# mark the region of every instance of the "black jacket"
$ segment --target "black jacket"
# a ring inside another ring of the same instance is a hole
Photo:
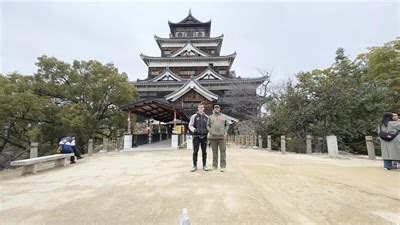
[[[206,136],[208,132],[207,127],[208,117],[207,115],[203,113],[204,114],[195,113],[191,118],[189,123],[189,127],[193,135],[195,135]]]

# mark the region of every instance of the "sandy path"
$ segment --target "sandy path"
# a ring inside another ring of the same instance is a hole
[[[400,172],[384,171],[381,167],[381,162],[354,158],[348,159],[330,159],[324,156],[313,156],[290,154],[284,156],[275,152],[263,152],[252,150],[228,149],[228,170],[224,173],[217,171],[208,172],[200,171],[193,173],[189,172],[191,165],[191,152],[186,150],[170,152],[111,153],[101,154],[79,161],[73,166],[47,171],[32,175],[0,181],[1,195],[0,219],[2,224],[178,224],[181,209],[187,207],[193,224],[359,224],[393,224],[400,223]],[[207,163],[211,165],[211,152]]]

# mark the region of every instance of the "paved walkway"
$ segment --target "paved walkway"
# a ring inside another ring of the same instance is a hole
[[[162,141],[154,142],[150,144],[140,145],[137,147],[132,149],[139,151],[148,150],[166,149],[170,149],[171,147],[171,139],[169,139]]]
[[[169,139],[165,140],[151,143],[149,144],[139,145],[138,147],[129,149],[125,149],[125,151],[147,151],[172,150],[171,145],[171,139]]]
[[[182,150],[151,152],[137,152],[129,154],[115,153],[98,154],[84,159],[66,168],[59,168],[22,177],[0,181],[1,194],[0,220],[2,224],[178,224],[180,211],[187,207],[193,224],[376,224],[393,224],[400,223],[400,171],[383,171],[382,162],[356,158],[332,159],[322,155],[314,156],[292,154],[282,155],[278,152],[237,149],[229,148],[227,154],[228,170],[223,173],[217,171],[207,172],[200,170],[194,173],[190,172],[192,151]],[[208,164],[212,161],[209,150]]]

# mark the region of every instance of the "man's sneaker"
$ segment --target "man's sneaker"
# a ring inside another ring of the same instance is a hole
[[[225,168],[221,168],[220,171],[223,172],[225,171]]]
[[[197,169],[196,165],[195,167],[194,165],[193,168],[192,167],[191,172],[195,172]]]
[[[209,171],[208,167],[205,165],[203,167],[204,172],[205,171]]]
[[[212,169],[213,170],[217,170],[218,168],[213,166]]]

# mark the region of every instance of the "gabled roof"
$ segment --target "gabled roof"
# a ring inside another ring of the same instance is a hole
[[[189,59],[197,60],[201,60],[205,59],[210,60],[219,60],[230,59],[234,59],[237,55],[237,53],[235,52],[233,53],[228,55],[218,56],[194,57],[183,58],[177,57],[178,58],[169,57],[165,57],[151,56],[145,55],[141,53],[140,56],[143,60],[146,59],[156,60],[160,60],[164,61],[165,60],[169,61],[174,60],[180,60],[185,61]]]
[[[191,42],[207,42],[218,41],[222,41],[224,37],[223,33],[219,36],[215,37],[192,37],[190,38]],[[154,35],[154,39],[158,42],[163,42],[180,43],[186,43],[188,40],[188,38],[165,38]]]
[[[185,84],[177,90],[165,96],[166,100],[173,101],[175,101],[182,96],[191,90],[193,90],[200,94],[204,97],[210,101],[217,100],[219,96],[211,92],[202,86],[196,81],[192,78]]]
[[[192,15],[191,10],[189,10],[189,14],[184,19],[177,23],[175,23],[168,21],[168,22],[171,27],[172,24],[172,26],[176,25],[180,26],[178,25],[195,24],[211,24],[211,20],[207,22],[202,22],[197,19]]]
[[[177,75],[170,70],[168,66],[165,71],[163,73],[152,79],[153,82],[162,81],[182,81],[182,79]]]
[[[183,62],[181,61],[189,62],[193,62],[197,61],[201,62],[208,61],[206,62],[213,61],[225,61],[229,63],[230,66],[233,62],[237,54],[234,52],[233,54],[222,56],[205,56],[181,57],[157,57],[149,56],[142,54],[140,54],[141,59],[145,62],[148,67],[150,62]]]
[[[237,87],[231,84],[237,84],[241,83],[250,84],[257,86],[265,82],[265,78],[263,77],[257,77],[255,78],[227,78],[223,80],[201,80],[197,81],[198,83],[202,85],[224,87]],[[187,80],[184,79],[181,81],[161,82],[155,83],[150,80],[139,80],[135,82],[133,81],[129,82],[133,85],[140,87],[161,86],[167,85],[166,86],[176,85],[171,88],[174,88],[182,86]]]
[[[176,117],[188,122],[189,119],[181,108],[174,105],[168,102],[163,101],[155,99],[151,98],[131,103],[120,108],[125,111],[129,111],[137,115],[142,116],[146,118],[152,118],[158,121],[165,122],[169,122],[174,120],[174,113],[176,113]]]
[[[180,55],[185,52],[189,54],[192,52],[193,52],[199,55],[204,57],[209,56],[208,54],[202,51],[196,47],[190,42],[188,42],[185,46],[178,50],[174,53],[169,56],[170,57],[176,57]]]
[[[219,55],[220,53],[221,47],[223,40],[224,36],[222,33],[220,36],[214,37],[192,37],[189,39],[193,46],[201,45],[204,46],[204,44],[208,44],[211,46],[217,46],[217,51]],[[183,46],[187,44],[188,40],[188,38],[165,38],[159,37],[156,35],[154,35],[154,38],[160,49],[161,50],[163,50],[163,46],[172,44],[176,46],[177,45]]]
[[[203,80],[222,80],[226,78],[222,76],[216,72],[209,66],[209,67],[195,78],[196,81]],[[213,79],[204,79],[207,77],[211,77],[211,76],[215,78]]]

